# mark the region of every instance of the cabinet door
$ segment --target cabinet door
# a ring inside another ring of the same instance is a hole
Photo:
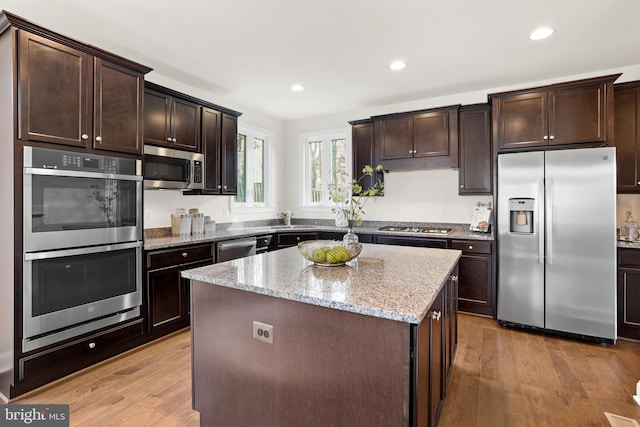
[[[82,147],[86,147],[90,131],[91,107],[91,71],[92,65],[90,56],[77,50],[20,30],[18,51],[19,59],[19,91],[18,104],[19,122],[18,137],[23,140],[41,141]]]
[[[167,95],[146,88],[144,95],[144,142],[148,144],[168,147],[172,147],[170,126],[171,106],[171,98]]]
[[[640,153],[638,151],[640,116],[640,82],[637,82],[638,87],[615,88],[614,101],[614,144],[616,148],[617,172],[617,188],[619,192],[637,192],[640,188],[640,178],[638,169]]]
[[[200,121],[201,107],[197,104],[177,98],[173,98],[173,110],[171,118],[172,140],[174,147],[179,149],[191,151],[198,151],[200,147],[199,143],[200,139]]]
[[[430,393],[430,426],[436,426],[444,400],[445,360],[444,354],[445,334],[444,324],[445,316],[445,301],[444,303],[445,294],[444,287],[432,305],[431,312],[436,314],[432,320],[430,335],[430,364],[431,366],[430,379],[431,388]]]
[[[163,270],[153,271],[148,273],[149,328],[150,330],[183,320],[187,318],[185,310],[186,305],[184,301],[184,285],[180,275],[180,270],[177,266]]]
[[[563,89],[557,89],[549,92],[549,145],[592,142],[606,142],[607,117],[606,98],[606,86],[603,82],[599,84],[585,85]]]
[[[459,304],[460,311],[463,311],[493,316],[493,296],[491,256],[469,255],[464,255],[460,258],[459,267],[459,282],[458,286]]]
[[[143,75],[95,57],[94,68],[94,120],[93,147],[97,149],[136,154],[142,154],[142,109]]]
[[[547,91],[541,92],[528,93],[499,98],[495,101],[493,111],[499,148],[514,148],[547,145],[548,137],[548,100]]]
[[[237,117],[230,114],[222,113],[221,152],[221,165],[220,163],[222,185],[221,194],[232,195],[237,194]]]
[[[357,179],[360,175],[363,168],[367,165],[374,167],[374,128],[372,120],[364,123],[360,123],[352,125],[353,176],[353,179]],[[364,190],[372,188],[373,183],[373,177],[364,177],[360,182]]]
[[[218,111],[208,108],[203,108],[202,117],[202,151],[205,156],[205,192],[219,193],[222,187],[221,180],[221,156],[220,158],[221,148],[220,143],[222,114]]]
[[[640,269],[630,268],[619,268],[618,273],[617,307],[618,323],[618,336],[637,340],[640,339]]]
[[[460,164],[459,173],[459,195],[472,194],[492,194],[492,163],[491,140],[491,109],[489,105],[464,109],[460,109],[459,124]]]
[[[413,157],[448,156],[450,144],[449,135],[449,112],[433,112],[416,115],[413,120]]]
[[[381,156],[381,160],[409,158],[413,157],[413,119],[410,115],[404,117],[383,119],[378,121],[378,125],[376,129],[376,138],[380,138]]]

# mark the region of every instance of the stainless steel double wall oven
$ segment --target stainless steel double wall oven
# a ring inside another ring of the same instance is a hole
[[[143,183],[141,160],[45,149],[33,147],[24,147],[23,188],[23,330],[22,351],[26,352],[139,316],[141,302],[143,229],[141,216]]]

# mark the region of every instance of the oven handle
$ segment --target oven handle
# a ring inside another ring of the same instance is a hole
[[[47,169],[24,167],[24,173],[34,175],[57,176],[79,177],[84,178],[113,179],[118,180],[139,181],[143,181],[143,176],[139,175],[112,174],[81,171],[73,171],[53,169]]]
[[[126,243],[107,245],[79,248],[50,251],[25,253],[24,256],[25,261],[29,261],[64,257],[88,254],[111,251],[143,247],[143,241],[135,241]]]

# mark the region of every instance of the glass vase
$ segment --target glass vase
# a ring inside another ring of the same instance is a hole
[[[336,227],[344,227],[348,226],[349,222],[346,215],[343,211],[339,210],[335,212],[335,223]]]
[[[354,221],[349,219],[348,224],[348,231],[343,237],[343,244],[347,247],[351,247],[356,246],[359,241],[358,235],[353,232]]]

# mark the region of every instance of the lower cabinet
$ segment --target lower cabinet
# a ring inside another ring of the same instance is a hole
[[[618,336],[621,337],[640,340],[640,250],[634,249],[625,249],[619,248],[618,256],[617,313],[618,313],[617,326]]]
[[[424,247],[435,248],[440,248],[445,249],[449,247],[447,239],[429,238],[414,237],[394,236],[387,236],[379,235],[375,237],[375,244],[382,244],[406,246]]]
[[[190,281],[179,276],[182,270],[208,265],[214,263],[213,245],[210,243],[176,248],[146,252],[146,286],[148,329],[153,338],[189,326],[190,322]]]
[[[437,425],[446,395],[448,382],[452,369],[457,343],[457,266],[446,284],[439,293],[421,324],[414,326],[412,336],[414,357],[412,367],[414,374],[413,425],[417,427],[433,427]]]
[[[308,240],[314,240],[318,239],[318,233],[314,232],[297,232],[293,233],[277,233],[277,248],[279,249],[297,245],[300,242]]]
[[[452,240],[452,248],[463,251],[459,264],[459,281],[458,285],[459,299],[459,307],[460,311],[467,312],[495,317],[495,288],[493,270],[492,241],[460,240]]]
[[[144,329],[142,317],[127,322],[109,327],[63,343],[45,348],[35,353],[22,357],[18,361],[18,369],[17,382],[10,392],[11,398],[102,361],[138,346],[144,342]]]

